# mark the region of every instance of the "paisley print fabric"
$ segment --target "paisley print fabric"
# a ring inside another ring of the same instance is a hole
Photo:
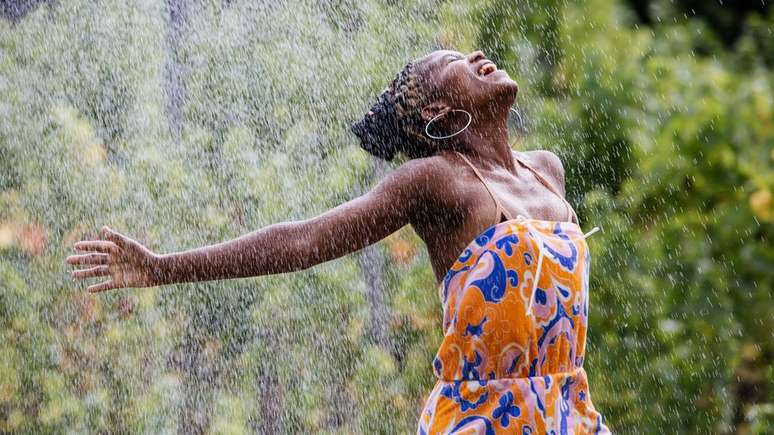
[[[469,244],[449,270],[438,290],[444,308],[443,324],[445,336],[432,365],[438,380],[427,400],[419,421],[418,434],[492,434],[501,433],[530,434],[602,434],[611,433],[592,404],[586,374],[583,367],[587,328],[590,254],[581,228],[573,222],[536,220],[519,217],[489,227]]]

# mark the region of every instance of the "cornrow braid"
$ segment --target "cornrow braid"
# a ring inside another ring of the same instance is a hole
[[[411,158],[424,157],[432,154],[431,142],[424,134],[424,121],[421,115],[422,108],[432,97],[432,93],[425,80],[418,72],[414,62],[410,62],[399,72],[391,83],[379,96],[376,102],[362,119],[352,125],[351,130],[360,140],[362,148],[377,157],[390,161],[399,152]]]

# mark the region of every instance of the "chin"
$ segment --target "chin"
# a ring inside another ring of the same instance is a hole
[[[510,107],[516,99],[519,89],[518,84],[504,71],[500,70],[486,78],[486,79],[491,95],[491,99],[497,100]]]
[[[518,85],[504,70],[500,76],[501,77],[493,77],[493,79],[496,79],[496,82],[503,91],[505,93],[511,94],[514,99],[518,93],[519,89]]]

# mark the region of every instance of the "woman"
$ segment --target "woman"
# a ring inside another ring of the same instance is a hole
[[[390,161],[399,152],[411,158],[379,183],[372,191],[309,220],[276,224],[223,243],[160,256],[131,239],[104,226],[101,240],[77,242],[75,248],[86,253],[70,256],[66,262],[87,267],[71,272],[75,278],[108,277],[107,281],[87,287],[91,293],[125,287],[146,287],[174,283],[246,277],[297,271],[355,252],[410,224],[426,243],[444,307],[444,340],[432,365],[438,380],[420,416],[418,433],[590,433],[609,432],[591,403],[583,363],[587,322],[589,250],[573,209],[564,198],[564,174],[560,160],[549,151],[513,152],[508,145],[506,122],[519,86],[479,51],[467,55],[442,49],[408,64],[381,95],[368,114],[351,128],[368,152]]]

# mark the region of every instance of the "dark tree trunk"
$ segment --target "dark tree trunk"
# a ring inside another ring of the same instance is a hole
[[[747,414],[752,406],[766,402],[770,395],[766,378],[766,372],[772,363],[766,355],[759,352],[754,344],[746,343],[742,348],[742,358],[734,371],[732,387],[733,407],[733,414],[730,434],[744,434],[753,433]]]
[[[0,17],[1,17],[13,22],[17,22],[37,7],[42,4],[49,2],[51,0],[0,0]]]
[[[184,77],[185,67],[181,59],[181,47],[186,29],[188,16],[190,11],[190,0],[166,0],[167,18],[168,27],[166,36],[167,60],[165,64],[164,79],[165,105],[170,131],[177,137],[182,133],[183,112],[185,101],[185,94]]]
[[[202,386],[203,381],[207,376],[208,371],[206,362],[203,357],[203,342],[195,337],[196,331],[189,331],[180,347],[173,352],[172,357],[174,367],[182,373],[182,387],[184,395],[178,417],[177,433],[185,435],[198,435],[206,433],[209,425],[208,399],[202,396],[207,392]]]
[[[203,330],[207,330],[207,325],[193,319],[183,341],[173,354],[173,366],[182,373],[184,395],[178,417],[178,434],[204,434],[208,429],[210,417],[209,401],[207,396],[209,388],[205,387],[208,382],[212,382],[214,374],[204,355],[203,342],[207,334]],[[184,76],[185,66],[181,60],[181,54],[191,6],[190,0],[165,0],[167,29],[165,38],[166,52],[166,60],[164,68],[163,90],[165,99],[164,106],[170,131],[174,138],[179,138],[183,130],[183,112],[185,104],[185,87]]]
[[[389,329],[389,321],[390,317],[385,295],[386,288],[384,275],[385,261],[384,255],[376,245],[372,245],[362,250],[358,258],[366,288],[366,295],[369,311],[369,318],[367,324],[367,337],[370,342],[390,350]],[[386,171],[387,165],[381,161],[374,160],[366,180],[366,184],[381,178]],[[361,193],[365,188],[361,188]]]
[[[385,285],[384,272],[385,260],[383,255],[377,246],[373,245],[364,249],[359,257],[359,261],[366,287],[366,295],[369,311],[369,317],[367,325],[367,336],[369,341],[373,343],[389,349],[389,339],[388,335],[389,323],[389,312],[387,306],[385,295]]]

